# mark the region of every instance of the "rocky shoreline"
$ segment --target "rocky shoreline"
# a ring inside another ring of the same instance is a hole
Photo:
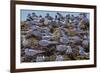
[[[48,12],[45,16],[46,17],[40,16],[42,15],[38,16],[33,12],[32,14],[28,14],[26,19],[25,21],[21,21],[21,62],[39,62],[56,61],[61,61],[78,60],[88,60],[89,58],[89,25],[89,20],[86,13],[79,13],[78,17],[71,14],[69,14],[65,16],[64,16],[59,12],[56,13],[55,18],[51,15],[50,16]]]

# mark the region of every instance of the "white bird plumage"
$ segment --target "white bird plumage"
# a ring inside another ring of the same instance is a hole
[[[61,55],[57,55],[56,57],[56,61],[63,61],[64,59],[65,58]]]
[[[72,53],[72,48],[69,46],[67,46],[66,54],[68,54]]]
[[[37,55],[36,62],[43,62],[45,60],[45,56],[38,56]]]
[[[29,46],[29,39],[28,41],[24,35],[22,35],[22,45],[25,47]]]

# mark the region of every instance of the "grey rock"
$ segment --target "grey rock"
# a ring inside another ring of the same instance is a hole
[[[47,40],[40,40],[39,43],[39,45],[44,46],[48,46],[49,45],[49,41]]]
[[[45,51],[37,50],[33,49],[25,48],[25,55],[29,56],[33,56],[37,54],[43,53]]]
[[[65,51],[67,47],[65,46],[67,45],[57,45],[56,48],[56,50],[60,52]]]

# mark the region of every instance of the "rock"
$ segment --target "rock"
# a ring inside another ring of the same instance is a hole
[[[66,37],[60,37],[60,42],[66,44],[68,43],[68,38]]]
[[[70,38],[74,40],[73,41],[77,43],[81,41],[81,38],[78,36],[74,36]]]
[[[47,46],[51,44],[58,44],[58,42],[54,41],[44,40],[40,40],[39,43],[39,45],[43,46]]]
[[[57,45],[56,48],[56,50],[60,52],[65,51],[67,47],[65,46],[67,45]]]
[[[34,31],[35,30],[38,30],[40,27],[36,25],[34,25],[30,28]]]
[[[39,43],[39,45],[44,46],[48,46],[49,45],[49,41],[47,40],[40,40]]]
[[[41,35],[42,35],[40,31],[36,30],[34,31],[32,31],[32,35],[33,35],[37,37],[41,37]]]
[[[29,56],[33,56],[37,54],[43,53],[44,51],[32,49],[26,48],[25,51],[25,55]]]
[[[52,36],[42,36],[42,39],[45,40],[51,40],[52,38]]]

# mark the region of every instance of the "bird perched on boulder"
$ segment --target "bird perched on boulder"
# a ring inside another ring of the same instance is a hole
[[[65,58],[61,55],[57,55],[56,57],[56,61],[63,61],[64,59]]]
[[[37,54],[36,61],[37,62],[44,62],[46,58],[45,57],[44,55],[39,54],[38,56]]]
[[[29,47],[30,45],[30,40],[26,39],[26,36],[24,35],[20,36],[22,37],[22,46],[25,47]]]
[[[81,56],[85,56],[89,54],[85,52],[83,47],[82,46],[78,46],[79,48],[79,53]]]
[[[67,46],[66,54],[71,54],[72,52],[72,48],[69,46]]]

